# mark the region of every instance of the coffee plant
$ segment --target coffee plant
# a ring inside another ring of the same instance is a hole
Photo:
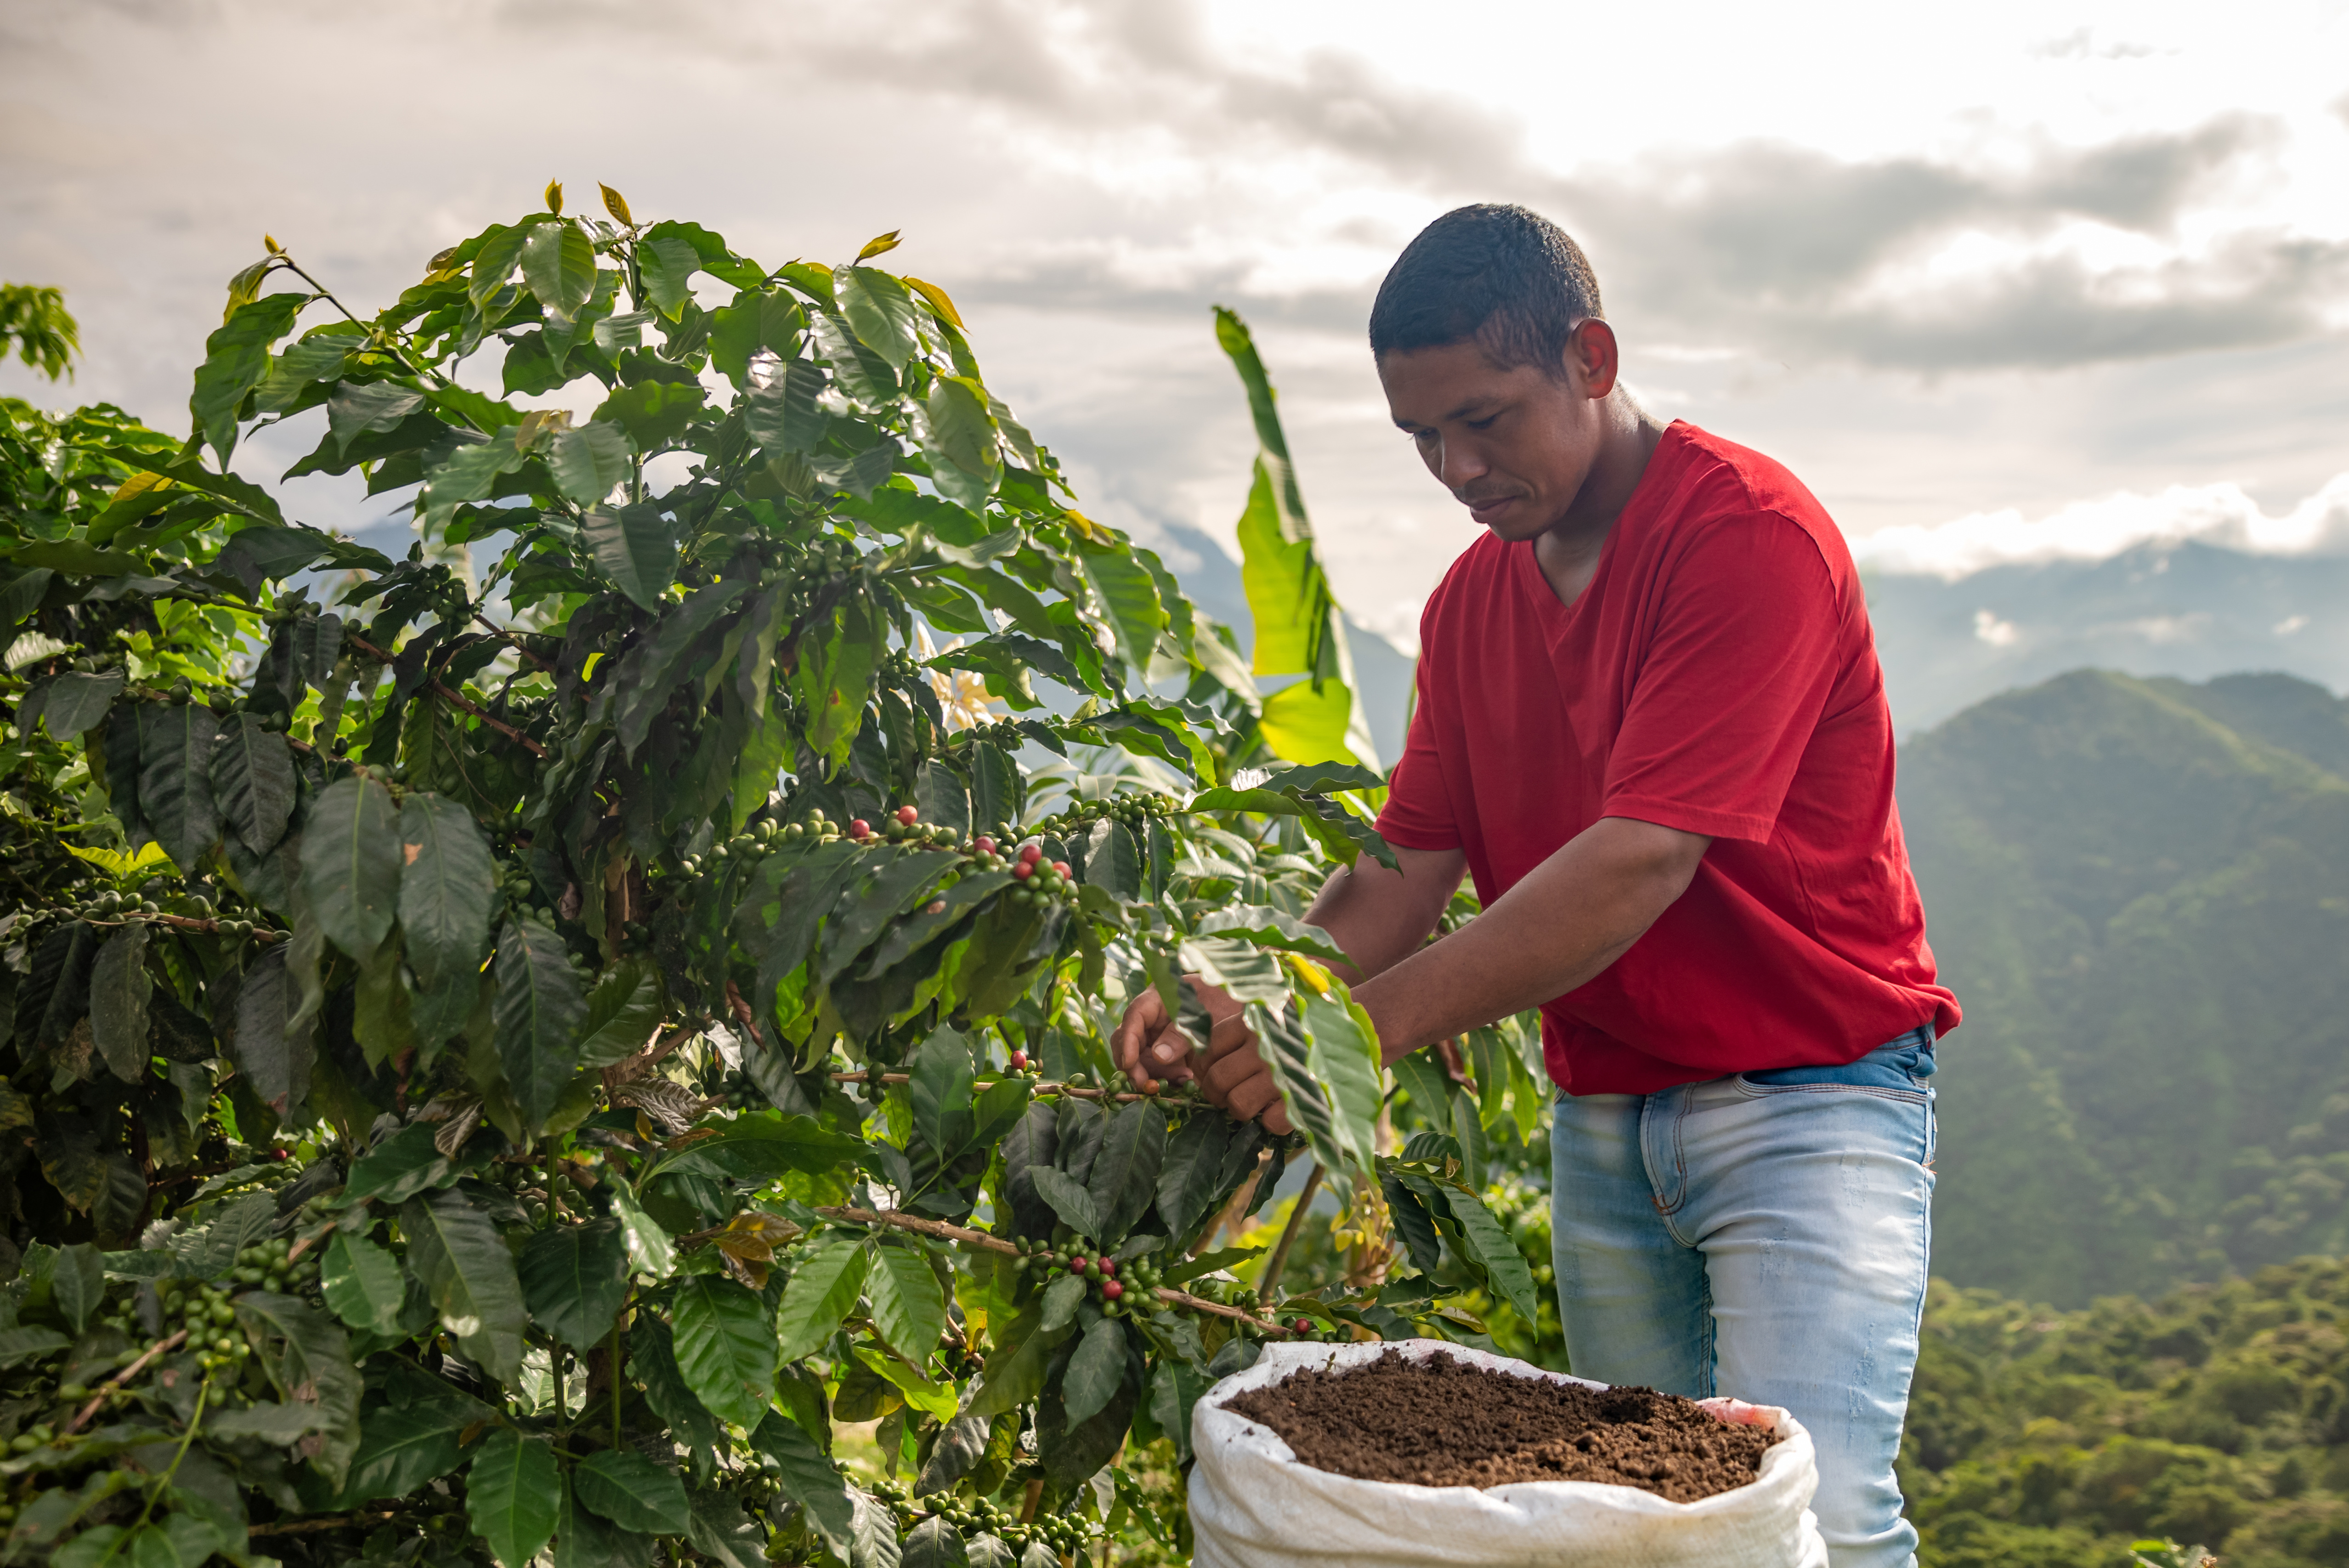
[[[1482,1336],[1436,1278],[1535,1313],[1526,1263],[1475,1193],[1482,1130],[1537,1100],[1422,1078],[1414,1100],[1454,1109],[1389,1154],[1377,1043],[1302,913],[1332,865],[1388,852],[1366,816],[1379,775],[1344,760],[1281,761],[1232,634],[1196,612],[1154,554],[1079,512],[1056,462],[988,389],[948,295],[872,263],[761,265],[693,222],[565,215],[557,186],[542,210],[444,251],[388,309],[358,316],[277,243],[233,282],[178,440],[104,406],[57,418],[0,403],[0,624],[7,651],[0,786],[0,1559],[64,1564],[429,1563],[1047,1564],[1069,1562],[1115,1520],[1185,1546],[1180,1504],[1134,1480],[1133,1455],[1185,1463],[1196,1397],[1280,1336]],[[1105,1040],[1129,998],[1154,986],[1204,1035],[1188,973],[1245,1003],[1299,1132],[1277,1139],[1176,1088],[1113,1079]],[[1310,1159],[1400,1244],[1375,1281],[1287,1296],[1238,1284],[1237,1235],[1292,1160]],[[418,542],[398,560],[300,521],[229,462],[255,432],[292,423],[317,438],[286,476],[333,475],[413,511]],[[879,1465],[843,1467],[840,1431],[871,1422]],[[1526,1078],[1521,1050],[1481,1045],[1497,1081]]]

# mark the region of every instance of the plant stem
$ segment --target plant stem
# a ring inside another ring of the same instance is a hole
[[[1318,1161],[1310,1170],[1294,1204],[1278,1243],[1263,1267],[1256,1287],[1260,1295],[1268,1297],[1278,1284],[1292,1246],[1324,1175],[1323,1168]]]
[[[619,1315],[616,1313],[608,1349],[608,1374],[612,1382],[612,1445],[616,1451],[622,1445],[622,1413],[621,1350]]]
[[[155,1482],[138,1518],[129,1528],[111,1543],[94,1568],[104,1568],[125,1542],[131,1540],[146,1523],[162,1491],[169,1489],[200,1426],[212,1379],[209,1373],[200,1387],[188,1427],[171,1466]]]

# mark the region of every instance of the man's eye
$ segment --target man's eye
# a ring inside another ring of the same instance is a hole
[[[1480,431],[1489,428],[1500,416],[1496,414],[1478,419],[1472,419],[1464,421],[1469,429]]]

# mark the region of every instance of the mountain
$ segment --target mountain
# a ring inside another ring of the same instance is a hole
[[[1864,571],[1863,575],[1897,729],[1910,736],[2000,692],[2087,666],[2202,681],[2233,670],[2277,670],[2339,690],[2349,689],[2349,558],[2261,555],[2194,542],[2135,547],[2106,560],[1995,567],[1955,580]],[[1247,637],[1250,626],[1237,564],[1207,533],[1185,524],[1158,521],[1154,540],[1196,602]],[[1399,758],[1410,696],[1413,659],[1376,634],[1349,622],[1362,702],[1384,765]]]
[[[1935,1272],[1950,1280],[2068,1306],[2113,1292],[2155,1294],[2181,1280],[2212,1279],[2312,1253],[2349,1253],[2349,705],[2308,682],[2280,675],[2223,676],[2201,685],[2086,670],[1987,700],[1906,744],[1900,759],[1900,805],[1937,956],[1968,1017],[1942,1051]]]
[[[1996,567],[1955,580],[1863,572],[1897,726],[1904,735],[1929,727],[2000,691],[2044,681],[2066,669],[2095,667],[2202,680],[2228,671],[2277,669],[2342,690],[2349,683],[2349,558],[2262,555],[2188,542],[2142,545],[2105,560]]]

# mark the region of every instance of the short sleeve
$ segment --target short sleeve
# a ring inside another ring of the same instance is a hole
[[[1775,512],[1749,512],[1722,519],[1693,540],[1664,581],[1630,681],[1630,691],[1607,771],[1601,812],[1709,836],[1761,841],[1772,836],[1778,813],[1837,680],[1843,613],[1832,572],[1817,543],[1803,527]]]
[[[1403,755],[1390,776],[1388,798],[1376,823],[1381,835],[1395,846],[1420,851],[1442,851],[1459,847],[1462,841],[1442,768],[1435,728],[1441,704],[1430,699],[1431,684],[1435,678],[1435,661],[1423,650],[1414,676],[1414,704]]]

